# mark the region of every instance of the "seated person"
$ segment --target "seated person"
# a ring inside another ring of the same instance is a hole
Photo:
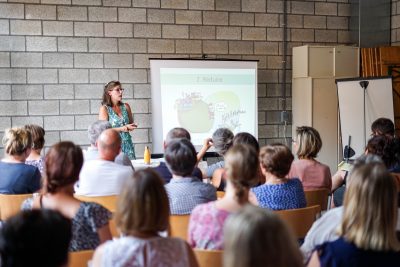
[[[249,133],[245,132],[240,132],[235,135],[233,139],[233,146],[236,145],[241,144],[248,145],[252,147],[253,147],[257,154],[258,155],[260,151],[259,143],[255,137]],[[226,173],[224,168],[221,168],[214,171],[211,181],[214,186],[215,187],[216,187],[218,191],[225,191],[226,183]],[[265,183],[265,178],[261,171],[260,167],[258,167],[257,166],[258,170],[257,176],[259,177],[259,181],[257,185]]]
[[[384,165],[377,163],[372,163],[360,167],[352,172],[347,191],[345,195],[342,220],[337,229],[339,237],[337,240],[328,242],[316,247],[307,266],[363,266],[376,267],[380,266],[391,267],[399,266],[400,260],[400,244],[396,236],[397,206],[397,189],[395,181],[389,173]]]
[[[288,177],[290,178],[294,177],[300,179],[305,190],[310,190],[324,188],[331,190],[332,185],[331,174],[328,166],[316,160],[317,155],[322,147],[322,141],[317,130],[311,127],[306,126],[302,126],[296,128],[296,138],[293,142],[293,148],[296,152],[298,160],[293,161]]]
[[[83,156],[81,148],[73,143],[68,141],[64,141],[55,144],[51,147],[46,155],[45,162],[45,178],[41,192],[33,197],[24,201],[21,208],[24,210],[39,209],[49,209],[58,211],[64,216],[72,220],[72,239],[69,246],[69,251],[91,250],[107,240],[111,239],[111,235],[109,227],[109,221],[111,217],[111,213],[101,205],[91,202],[82,202],[73,197],[73,188],[76,181],[78,180],[80,171],[83,164]]]
[[[267,208],[274,210],[281,210],[302,208],[306,206],[306,200],[302,184],[298,178],[294,178],[290,179],[286,178],[291,166],[294,157],[287,146],[280,144],[272,144],[261,148],[260,155],[260,161],[261,171],[265,176],[266,184],[252,188],[252,192],[255,194],[258,203],[260,207]]]
[[[99,158],[95,160],[86,161],[83,166],[80,174],[79,183],[75,188],[75,192],[77,195],[92,196],[97,196],[118,195],[120,192],[125,181],[131,178],[133,174],[132,168],[127,166],[122,166],[114,162],[116,157],[121,152],[121,141],[120,136],[116,130],[112,129],[107,129],[101,133],[97,141]]]
[[[6,129],[4,134],[3,141],[5,153],[5,158],[0,161],[0,194],[24,194],[33,193],[39,190],[41,186],[41,175],[38,168],[24,163],[30,154],[32,145],[32,138],[30,133],[26,129],[15,127],[16,128]]]
[[[180,138],[185,138],[189,140],[190,142],[191,138],[190,134],[186,129],[177,127],[172,129],[168,132],[163,144],[164,148],[164,151],[169,142],[173,139]],[[166,183],[167,183],[171,180],[172,176],[172,174],[169,170],[165,162],[166,161],[160,161],[160,165],[154,168],[153,168],[161,177],[164,181]],[[202,180],[202,175],[201,170],[197,167],[195,167],[192,173],[192,177],[196,177]]]
[[[165,159],[168,167],[173,176],[173,177],[169,183],[165,185],[169,200],[171,214],[190,214],[193,209],[196,205],[216,200],[216,189],[210,184],[205,184],[197,178],[192,177],[193,170],[197,162],[196,153],[195,149],[191,142],[187,139],[183,138],[184,139],[173,139],[168,144],[165,151]]]
[[[85,161],[97,159],[99,158],[98,146],[97,142],[100,135],[104,130],[112,128],[110,122],[102,120],[98,120],[91,124],[88,128],[88,136],[90,143],[90,147],[85,151],[84,152],[84,159]],[[115,159],[115,163],[122,165],[133,167],[132,163],[128,156],[121,151],[117,156]]]
[[[208,138],[204,140],[203,146],[197,155],[198,162],[203,158],[208,149],[214,146],[215,151],[223,158],[233,143],[234,134],[227,128],[219,128],[213,133],[212,138]],[[224,167],[224,160],[215,163],[207,167],[206,172],[203,172],[203,178],[211,178],[216,170]]]
[[[227,180],[226,192],[221,199],[196,206],[190,217],[188,240],[190,245],[195,248],[213,250],[219,250],[223,249],[223,229],[225,221],[229,215],[238,211],[245,205],[249,203],[249,194],[250,186],[257,184],[258,180],[257,174],[258,166],[258,153],[248,145],[234,145],[227,153],[225,157],[225,164]]]
[[[243,209],[229,217],[224,227],[224,242],[223,267],[303,267],[302,258],[295,239],[292,233],[284,222],[277,215],[270,211],[250,205],[246,205]]]
[[[0,247],[1,267],[8,267],[37,266],[46,267],[58,267],[67,266],[68,260],[68,249],[71,238],[72,228],[71,221],[56,211],[48,210],[34,210],[30,211],[23,211],[8,219],[0,230]]]
[[[27,125],[23,127],[28,131],[29,131],[32,137],[32,147],[31,152],[27,159],[25,160],[25,164],[31,165],[37,167],[43,176],[44,172],[44,158],[45,157],[41,156],[41,152],[44,146],[45,141],[44,137],[45,133],[45,130],[41,127],[37,125],[31,124]]]
[[[169,226],[169,208],[167,195],[160,177],[151,168],[137,171],[132,178],[127,181],[119,198],[116,214],[116,225],[121,231],[124,237],[107,242],[96,249],[93,261],[93,267],[110,266],[116,267],[129,266],[141,266],[190,267],[197,267],[197,262],[192,250],[184,240],[177,238],[161,237],[160,232],[166,231]]]

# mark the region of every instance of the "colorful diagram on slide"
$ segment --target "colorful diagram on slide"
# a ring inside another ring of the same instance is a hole
[[[232,130],[233,131],[239,130],[241,125],[240,120],[240,115],[247,113],[240,108],[240,99],[236,94],[230,91],[218,91],[206,97],[204,97],[198,92],[185,93],[181,98],[176,99],[175,103],[175,107],[177,119],[180,126],[189,130],[189,132],[196,133],[203,133],[208,132],[212,129],[224,127]]]

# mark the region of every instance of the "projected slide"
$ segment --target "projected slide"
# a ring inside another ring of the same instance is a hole
[[[217,128],[225,127],[230,129],[234,132],[246,131],[253,128],[256,123],[255,108],[255,102],[256,96],[254,88],[256,83],[255,78],[255,69],[224,69],[160,68],[160,81],[162,105],[161,109],[162,111],[163,130],[164,136],[172,127],[182,127],[188,129],[192,136],[192,142],[195,144],[201,144],[205,138],[210,137]]]

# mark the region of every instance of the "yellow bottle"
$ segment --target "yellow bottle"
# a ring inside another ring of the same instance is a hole
[[[144,152],[144,163],[146,164],[150,164],[151,156],[150,150],[149,150],[148,146],[146,146]]]

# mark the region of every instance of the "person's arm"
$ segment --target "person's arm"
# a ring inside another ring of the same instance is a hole
[[[197,154],[197,162],[200,162],[204,156],[205,154],[212,145],[213,145],[212,140],[211,138],[208,138],[204,140],[203,146],[199,152]],[[204,175],[203,176],[204,178]]]
[[[127,129],[127,131],[132,131],[137,128],[137,124],[133,122],[133,118],[131,109],[129,104],[128,103],[124,103],[125,106],[127,110],[129,123],[126,125],[125,125]]]
[[[307,267],[318,267],[322,266],[320,264],[318,253],[318,251],[314,251],[309,262],[308,261]]]
[[[343,185],[344,181],[344,178],[346,174],[346,171],[340,170],[339,170],[332,176],[332,186],[331,191],[333,192],[342,185]]]
[[[97,229],[97,231],[100,241],[101,244],[107,241],[112,239],[112,237],[111,232],[109,227],[109,223],[107,223],[107,224]]]
[[[92,267],[101,267],[101,264],[103,255],[104,245],[101,245],[97,247],[94,253],[92,263]]]
[[[104,120],[108,121],[108,115],[107,110],[105,106],[101,106],[99,112],[99,120]]]

